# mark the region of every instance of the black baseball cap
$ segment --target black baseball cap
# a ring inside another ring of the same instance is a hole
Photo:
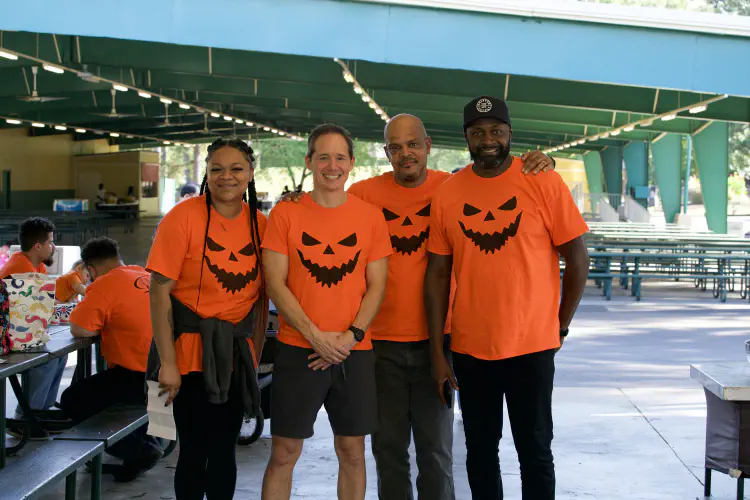
[[[501,99],[490,96],[479,96],[470,101],[464,108],[463,114],[464,122],[463,127],[464,131],[475,121],[482,118],[495,118],[511,126],[509,111],[506,103]]]

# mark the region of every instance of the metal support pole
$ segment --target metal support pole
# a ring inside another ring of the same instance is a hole
[[[91,500],[101,500],[102,467],[102,454],[97,454],[92,460],[91,470],[92,474],[91,487]]]
[[[744,477],[740,477],[737,481],[737,500],[744,500]]]
[[[65,489],[65,500],[75,500],[76,498],[77,475],[77,471],[73,470],[66,478]]]
[[[712,470],[709,468],[705,468],[704,485],[704,497],[710,497],[711,495],[711,485],[712,475],[711,477]]]
[[[689,183],[691,167],[692,153],[692,135],[687,135],[687,151],[686,170],[684,190],[683,213],[687,214],[688,209],[689,197]]]

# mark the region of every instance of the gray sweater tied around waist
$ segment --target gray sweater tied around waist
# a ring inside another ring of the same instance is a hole
[[[199,333],[202,341],[202,361],[203,375],[208,401],[214,404],[222,404],[228,401],[230,387],[233,380],[241,398],[246,416],[253,418],[260,414],[260,394],[255,366],[250,348],[247,341],[251,337],[255,320],[255,305],[243,320],[236,324],[214,318],[203,318],[171,295],[175,342],[182,333]],[[147,379],[157,381],[161,364],[155,342],[152,341],[147,364]]]

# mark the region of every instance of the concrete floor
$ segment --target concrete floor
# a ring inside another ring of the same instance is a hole
[[[702,389],[689,378],[689,364],[745,360],[743,341],[748,338],[746,318],[750,315],[750,306],[733,293],[725,305],[686,284],[670,286],[645,286],[643,302],[637,303],[624,291],[617,289],[611,302],[605,302],[592,285],[587,291],[567,343],[557,357],[556,387],[554,395],[555,439],[553,443],[558,482],[557,499],[647,500],[654,499],[694,499],[702,496],[705,402]],[[336,498],[337,467],[331,430],[323,411],[317,423],[315,437],[307,441],[295,473],[293,497],[317,500]],[[124,486],[104,477],[104,499],[173,499],[172,480],[177,456],[176,452],[138,480]],[[260,499],[260,483],[270,450],[270,437],[266,431],[260,441],[249,447],[238,446],[239,477],[235,499]],[[500,452],[507,499],[521,499],[519,471],[508,423]],[[465,452],[461,416],[455,415],[454,474],[458,500],[471,499],[465,472]],[[143,264],[153,225],[121,240],[126,262]],[[715,472],[713,486],[716,498],[734,498],[735,481]],[[368,451],[368,499],[377,499],[374,461]],[[88,498],[89,476],[80,473],[80,498]],[[63,498],[63,486],[43,497],[47,500]]]

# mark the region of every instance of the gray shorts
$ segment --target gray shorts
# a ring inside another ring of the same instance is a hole
[[[377,398],[375,376],[375,357],[373,351],[353,351],[344,363],[333,366],[324,371],[314,371],[308,367],[308,356],[315,351],[279,342],[274,365],[271,392],[271,433],[275,436],[297,439],[306,439],[313,436],[315,423],[319,410],[325,406],[334,435],[343,436],[362,436],[372,434],[378,427]]]

